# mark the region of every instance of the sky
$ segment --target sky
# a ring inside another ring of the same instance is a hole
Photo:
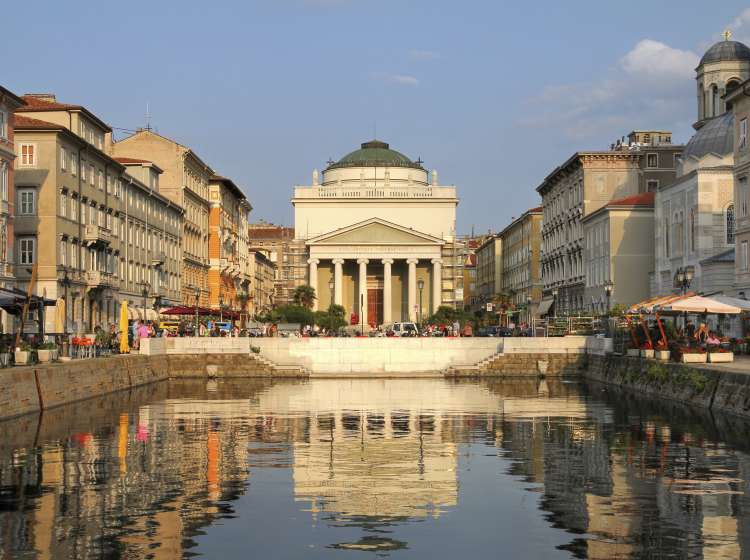
[[[536,188],[550,171],[578,150],[604,149],[634,128],[672,129],[675,141],[688,141],[696,115],[694,69],[703,52],[728,29],[750,45],[750,7],[736,0],[663,2],[632,0],[618,3],[587,0],[524,2],[497,0],[347,0],[143,1],[113,2],[37,0],[32,13],[19,4],[3,13],[3,35],[14,54],[5,58],[0,83],[15,93],[52,92],[62,102],[84,105],[113,127],[128,130],[146,125],[147,107],[153,129],[195,150],[213,169],[240,184],[254,208],[251,219],[293,225],[292,186],[310,184],[312,171],[344,156],[375,136],[413,159],[421,157],[426,168],[438,170],[440,184],[455,184],[459,192],[458,233],[499,231],[522,212],[540,203]]]

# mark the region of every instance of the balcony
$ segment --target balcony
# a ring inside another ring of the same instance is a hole
[[[112,285],[112,275],[108,273],[101,271],[86,271],[86,281],[89,286],[94,288],[99,287],[108,287]]]
[[[111,232],[106,228],[93,224],[86,224],[84,232],[84,241],[88,246],[99,245],[108,246],[111,241]]]
[[[157,253],[153,253],[151,261],[152,266],[157,267],[163,266],[166,261],[166,257],[165,253],[161,252]]]

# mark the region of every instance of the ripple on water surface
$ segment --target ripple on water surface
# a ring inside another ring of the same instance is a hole
[[[741,420],[706,415],[674,405],[666,407],[595,387],[559,381],[336,380],[304,381],[186,381],[162,383],[0,423],[0,559],[11,558],[334,558],[338,557],[451,558],[608,558],[668,557],[739,558],[750,553],[748,424]]]

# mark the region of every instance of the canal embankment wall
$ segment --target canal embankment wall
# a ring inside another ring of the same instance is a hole
[[[719,411],[745,417],[750,417],[750,372],[733,371],[707,366],[702,367],[635,357],[607,354],[587,356],[587,365],[582,370],[584,378],[663,400],[668,400],[715,411]]]

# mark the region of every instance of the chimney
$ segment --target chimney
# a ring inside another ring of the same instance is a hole
[[[54,103],[56,102],[56,98],[55,94],[49,93],[27,93],[23,96],[34,98],[42,101]]]

